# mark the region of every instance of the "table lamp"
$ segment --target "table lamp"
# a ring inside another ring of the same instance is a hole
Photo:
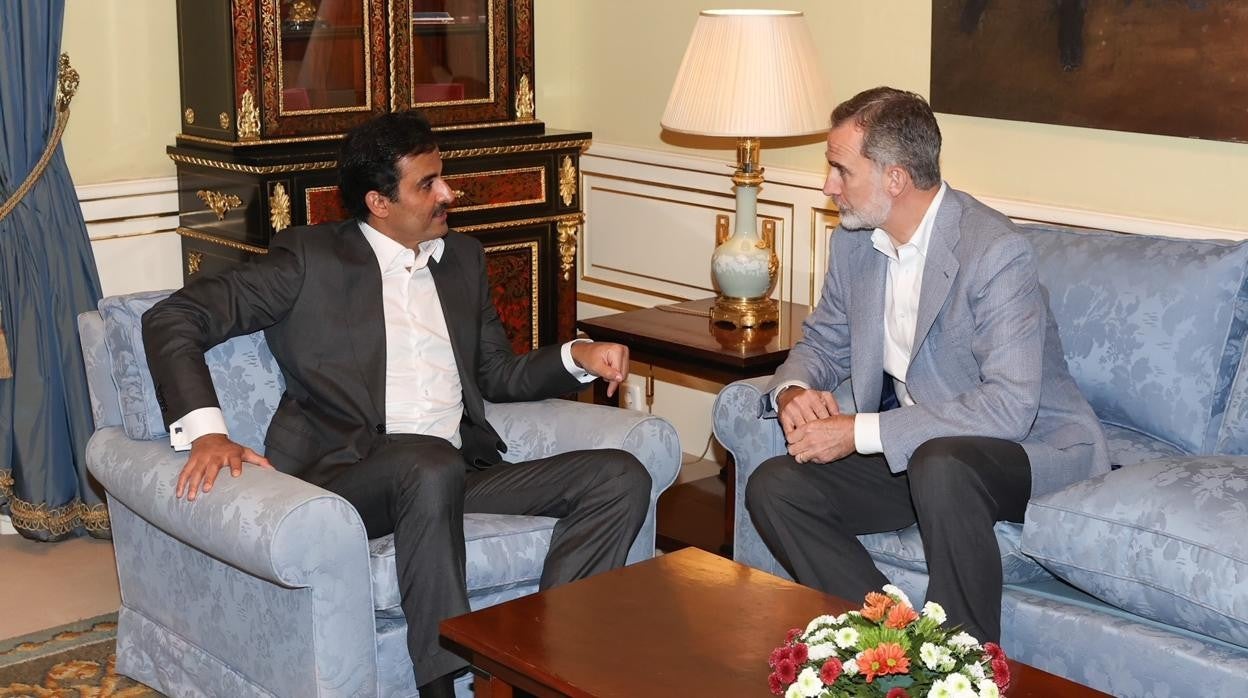
[[[778,304],[769,298],[778,267],[774,241],[759,236],[757,221],[757,195],[764,176],[759,157],[761,138],[799,136],[822,132],[829,128],[829,105],[825,84],[820,75],[814,41],[801,11],[731,9],[700,12],[661,120],[662,127],[675,132],[705,136],[737,138],[737,168],[732,178],[736,192],[736,221],[731,237],[722,229],[717,235],[717,246],[712,257],[712,274],[718,292],[710,313],[712,322],[739,327],[752,327],[778,321]]]

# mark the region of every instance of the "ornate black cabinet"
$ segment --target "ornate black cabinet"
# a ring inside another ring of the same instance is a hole
[[[570,338],[574,335],[577,232],[583,219],[579,188],[579,155],[589,144],[590,133],[548,131],[533,115],[532,0],[308,0],[178,0],[183,119],[182,132],[167,150],[177,166],[184,278],[215,271],[265,251],[273,234],[288,227],[344,219],[337,194],[336,151],[344,131],[378,113],[419,107],[439,131],[445,178],[459,195],[449,217],[452,228],[479,237],[485,245],[496,304],[518,351]]]

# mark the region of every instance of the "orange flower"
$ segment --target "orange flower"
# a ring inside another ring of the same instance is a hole
[[[899,630],[903,629],[920,616],[908,605],[900,604],[895,605],[889,610],[885,624],[886,627]]]
[[[882,643],[878,646],[863,651],[858,658],[858,669],[865,674],[866,683],[871,683],[875,677],[892,674],[904,674],[909,672],[909,660],[901,646],[896,643]]]
[[[894,601],[887,595],[875,592],[869,592],[866,597],[866,602],[861,611],[862,616],[873,622],[878,622],[883,618]]]

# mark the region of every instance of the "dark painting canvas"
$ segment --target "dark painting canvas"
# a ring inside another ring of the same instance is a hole
[[[1248,0],[933,0],[931,102],[935,111],[985,117],[1178,136],[1248,142]]]

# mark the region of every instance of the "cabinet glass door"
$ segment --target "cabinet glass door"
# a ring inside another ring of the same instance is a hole
[[[514,8],[507,0],[396,0],[392,7],[394,101],[397,108],[419,108],[437,125],[510,120],[513,57],[509,41],[509,14]]]
[[[279,64],[280,100],[280,114],[285,115],[331,111],[368,110],[370,97],[366,27],[367,5],[361,0],[320,0],[319,5],[310,0],[283,0],[281,31],[281,60]]]
[[[268,0],[263,6],[263,48],[264,66],[260,82],[263,87],[266,136],[301,135],[342,131],[376,113],[386,111],[385,67],[387,60],[384,33],[384,3],[380,0]]]

